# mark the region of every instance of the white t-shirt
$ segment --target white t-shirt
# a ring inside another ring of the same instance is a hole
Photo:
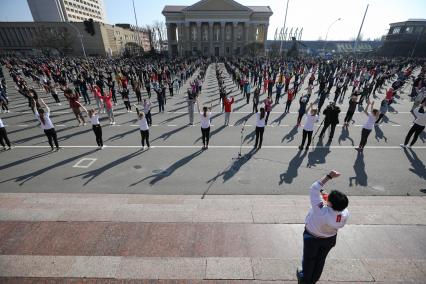
[[[368,116],[368,118],[366,122],[364,123],[363,128],[370,130],[372,130],[372,129],[374,126],[376,119],[376,118],[373,114],[369,113]]]
[[[307,114],[304,126],[303,130],[304,129],[306,131],[313,131],[314,125],[314,123],[318,121],[319,117],[319,115],[315,115]]]
[[[426,112],[424,113],[420,113],[419,110],[421,108],[417,108],[413,110],[414,114],[415,114],[416,118],[414,122],[414,123],[419,125],[421,126],[425,126],[426,124]]]
[[[0,128],[4,128],[4,125],[2,120],[0,117]]]
[[[99,116],[97,113],[96,115],[92,115],[92,117],[90,119],[92,125],[97,125],[101,124],[99,122]]]
[[[149,128],[145,115],[143,118],[138,120],[139,124],[140,130],[149,130]]]
[[[211,113],[212,112],[207,112],[206,115],[206,117],[204,117],[203,113],[200,113],[200,122],[201,128],[205,128],[203,129],[210,127]]]
[[[320,191],[322,187],[320,183],[317,181],[312,184],[310,190],[310,194],[311,206],[312,206],[305,219],[306,228],[309,232],[318,237],[331,237],[337,234],[338,229],[342,228],[346,223],[349,216],[349,211],[346,209],[340,212],[336,211],[329,207],[324,204],[320,195]]]
[[[50,119],[50,110],[44,113],[44,121],[45,121],[44,125],[41,121],[39,113],[35,109],[35,115],[36,119],[40,122],[40,127],[41,125],[42,130],[46,130],[54,128],[54,126],[51,120]]]
[[[260,117],[261,114],[258,111],[256,114],[256,127],[265,127],[266,112],[262,120]]]

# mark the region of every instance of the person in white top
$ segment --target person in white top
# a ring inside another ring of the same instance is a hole
[[[212,106],[208,107],[204,106],[202,113],[200,110],[198,98],[196,101],[199,114],[200,114],[200,121],[202,136],[203,145],[202,149],[208,149],[209,141],[211,118],[212,113],[211,112]]]
[[[143,99],[143,103],[144,111],[148,124],[148,126],[152,126],[152,122],[151,107],[151,103],[149,98],[147,99]]]
[[[409,147],[413,146],[416,142],[419,136],[425,128],[426,122],[426,112],[425,114],[426,98],[419,107],[414,109],[413,112],[416,118],[412,126],[407,134],[405,139],[404,144],[399,144],[403,147]],[[414,134],[414,136],[409,146],[407,146],[413,134]]]
[[[323,187],[327,181],[340,176],[339,172],[332,170],[325,176],[319,180],[313,183],[310,189],[310,196],[311,208],[308,213],[305,220],[305,229],[303,235],[303,251],[302,268],[298,268],[296,273],[299,283],[315,283],[320,279],[324,266],[327,255],[331,249],[336,245],[337,233],[346,223],[349,217],[349,212],[347,209],[349,202],[347,196],[340,191],[334,190],[328,195],[323,192]]]
[[[367,104],[366,109],[365,107],[364,112],[368,117],[367,121],[364,123],[361,134],[361,139],[358,148],[356,148],[356,150],[362,153],[365,146],[367,142],[368,137],[372,130],[377,119],[379,115],[379,110],[377,109],[373,109],[374,104],[374,100],[373,102],[368,101]],[[368,108],[370,105],[370,113],[368,112]]]
[[[99,121],[99,115],[97,111],[93,108],[94,109],[87,110],[84,106],[79,103],[82,108],[87,114],[89,118],[92,125],[92,129],[94,133],[96,138],[96,142],[98,146],[98,149],[103,149],[102,129],[102,128]]]
[[[40,122],[41,127],[48,139],[48,141],[52,151],[54,150],[53,143],[55,144],[57,150],[61,149],[60,148],[58,144],[57,135],[53,124],[50,118],[50,109],[47,105],[43,100],[44,99],[40,99],[41,102],[47,110],[46,113],[43,108],[35,109],[35,115],[36,119]],[[34,105],[36,105],[35,99],[34,101]]]
[[[5,149],[6,151],[6,145],[8,146],[7,150],[9,150],[11,149],[11,145],[7,135],[7,131],[6,130],[3,122],[1,118],[0,119],[0,143],[2,146],[4,151]]]
[[[140,112],[137,106],[134,104],[136,111],[140,129],[141,137],[142,149],[146,148],[145,147],[145,141],[149,150],[150,147],[149,138],[149,127],[148,122],[146,118],[146,116],[144,112]]]
[[[318,122],[319,118],[319,115],[317,114],[318,110],[313,108],[313,103],[310,103],[310,104],[306,111],[307,114],[305,122],[303,129],[302,140],[300,147],[299,145],[299,150],[302,150],[304,146],[306,138],[308,138],[307,144],[305,150],[306,151],[308,150],[312,139],[313,130],[315,122]]]
[[[261,107],[260,110],[260,112],[256,112],[256,125],[255,134],[256,136],[254,148],[262,149],[261,148],[263,140],[263,136],[266,122],[266,115],[265,108]]]

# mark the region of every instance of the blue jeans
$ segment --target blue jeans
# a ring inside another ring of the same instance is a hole
[[[335,246],[336,242],[337,235],[332,237],[326,238],[319,238],[314,236],[305,230],[303,234],[304,245],[303,252],[302,267],[301,278],[304,284],[308,284],[315,283],[319,280],[323,270],[326,258],[330,250]]]

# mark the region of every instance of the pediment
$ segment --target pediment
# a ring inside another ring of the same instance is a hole
[[[253,12],[248,8],[232,0],[202,0],[192,5],[185,8],[184,11],[198,11],[196,12],[203,11],[236,11]]]

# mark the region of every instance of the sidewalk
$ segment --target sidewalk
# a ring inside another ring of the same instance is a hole
[[[165,280],[141,283],[296,283],[295,271],[301,260],[303,221],[309,206],[308,196],[207,196],[203,199],[194,195],[152,195],[28,193],[0,193],[0,283],[16,283],[52,280],[62,283],[65,279],[73,283],[84,276],[88,280],[104,280],[108,283],[118,283],[122,280],[159,279]],[[348,283],[372,282],[391,283],[426,283],[426,197],[361,197],[351,196],[349,208],[352,216],[347,226],[339,232],[337,245],[331,252],[321,279],[323,283],[343,282]],[[178,278],[182,282],[165,281]],[[236,280],[231,282],[218,280]]]

